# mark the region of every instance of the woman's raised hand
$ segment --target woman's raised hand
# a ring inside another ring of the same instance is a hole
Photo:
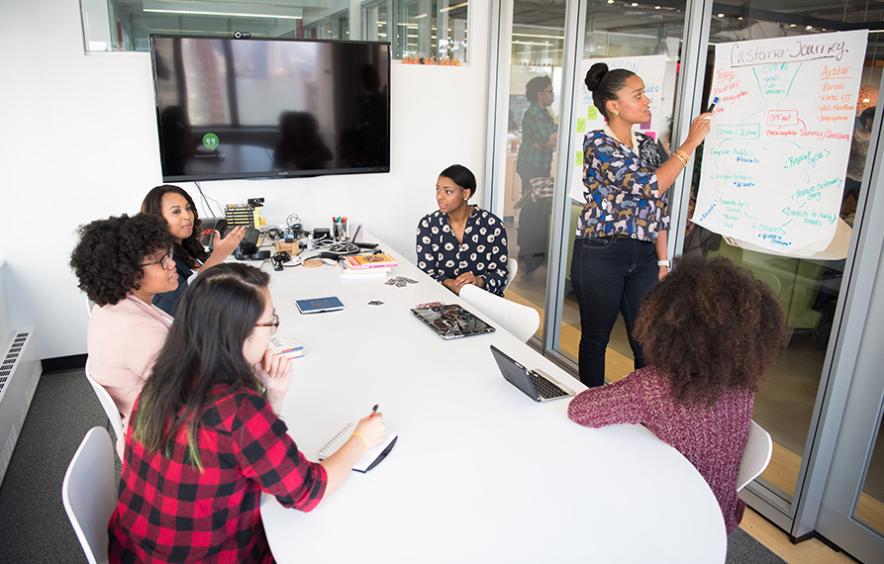
[[[682,147],[689,152],[693,152],[703,141],[710,131],[711,127],[711,118],[713,114],[710,112],[706,112],[697,116],[692,122],[686,139]]]
[[[268,398],[275,398],[284,396],[289,387],[292,375],[292,368],[290,364],[290,359],[281,355],[275,353],[268,349],[265,353],[261,361],[254,368],[256,376],[265,388]]]
[[[232,254],[239,245],[246,233],[247,228],[243,226],[238,226],[231,230],[223,239],[218,231],[214,231],[213,250],[212,255],[217,255],[217,260],[222,261]]]

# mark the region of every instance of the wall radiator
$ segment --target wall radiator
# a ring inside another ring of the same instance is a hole
[[[15,331],[10,328],[6,294],[3,281],[4,271],[4,261],[0,258],[0,348],[0,405],[0,485],[2,483],[31,402],[42,372],[33,331]]]

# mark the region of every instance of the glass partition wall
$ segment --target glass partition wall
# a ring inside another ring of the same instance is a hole
[[[838,217],[837,253],[816,257],[798,257],[766,252],[729,240],[690,221],[703,169],[702,158],[695,158],[671,191],[670,256],[724,256],[745,267],[774,291],[785,313],[788,327],[787,346],[762,384],[756,399],[754,417],[774,438],[773,459],[762,476],[742,492],[753,507],[797,538],[813,530],[814,518],[796,520],[800,509],[816,515],[830,460],[814,460],[824,429],[839,426],[838,412],[824,420],[821,415],[835,383],[847,386],[853,375],[836,346],[847,325],[864,323],[865,308],[847,301],[847,288],[860,283],[851,279],[852,266],[859,261],[878,262],[879,249],[856,239],[863,227],[880,227],[884,219],[864,213],[864,203],[874,195],[864,157],[874,133],[871,128],[884,66],[884,13],[881,6],[848,0],[800,2],[789,0],[772,5],[750,0],[692,0],[644,3],[618,0],[556,1],[508,0],[501,7],[496,96],[489,110],[498,124],[489,148],[492,189],[486,202],[508,222],[511,256],[519,258],[520,273],[507,292],[507,298],[536,307],[546,319],[534,345],[575,373],[580,333],[579,314],[570,286],[569,269],[578,212],[582,207],[582,138],[586,131],[604,126],[583,84],[584,73],[594,61],[607,61],[611,67],[629,67],[644,79],[651,102],[652,119],[639,129],[657,139],[663,151],[683,138],[691,117],[707,106],[715,61],[715,44],[863,29],[871,29],[862,55],[858,91],[840,92],[853,124],[853,140],[846,175],[836,181],[844,186]],[[882,501],[880,448],[872,441],[862,482],[857,485],[856,519],[865,526],[881,532]],[[537,95],[535,106],[547,106],[533,113],[560,123],[556,136],[531,138],[533,128],[523,123],[533,107],[524,90],[530,79],[549,76],[552,96]],[[621,319],[613,332],[607,353],[606,378],[610,383],[633,371],[633,360]],[[549,160],[538,158],[540,171],[525,166],[526,147],[553,149]],[[573,100],[561,99],[570,86]],[[818,482],[808,480],[815,469]]]
[[[562,71],[564,58],[565,4],[538,0],[514,0],[513,4],[511,59],[505,99],[507,110],[505,177],[503,183],[503,217],[509,236],[509,256],[517,258],[519,265],[518,273],[506,291],[507,298],[537,309],[543,319],[545,311],[549,238],[552,214],[552,189],[555,181],[558,116],[561,111]],[[543,335],[543,326],[541,322],[537,336]]]
[[[293,0],[285,2],[237,2],[230,0],[178,1],[150,0],[81,0],[81,11],[86,51],[147,51],[149,34],[231,36],[239,31],[240,37],[378,41],[391,42],[393,59],[406,59],[410,62],[433,62],[449,64],[467,63],[469,1],[460,0]]]
[[[827,105],[835,105],[843,99],[853,107],[853,141],[845,178],[838,178],[844,185],[837,221],[838,230],[830,253],[804,258],[755,250],[688,222],[680,240],[683,256],[723,256],[751,270],[756,277],[769,285],[778,298],[786,316],[787,344],[779,360],[762,383],[754,406],[754,419],[770,433],[774,440],[772,461],[757,482],[783,502],[778,505],[790,512],[800,489],[802,474],[811,449],[814,418],[822,384],[826,382],[827,354],[837,320],[839,299],[844,287],[845,266],[849,261],[863,260],[862,255],[848,256],[852,239],[858,227],[856,214],[861,195],[861,184],[884,55],[878,52],[879,33],[871,33],[863,55],[859,91],[843,92],[839,90],[834,104],[822,99],[818,108],[822,118],[827,117]],[[869,12],[866,6],[858,3],[806,2],[785,2],[773,7],[765,2],[739,1],[715,2],[712,10],[703,103],[708,100],[715,60],[714,44],[774,37],[802,36],[858,29],[881,22],[881,10]],[[769,85],[776,79],[766,66],[758,66],[757,73],[772,103],[778,95],[778,88]],[[698,189],[702,163],[697,161],[690,197],[692,211]],[[883,491],[877,491],[866,499],[882,499]],[[842,82],[830,81],[825,89],[839,87]],[[784,72],[793,76],[797,71],[794,65]],[[877,474],[884,474],[884,467],[877,467]]]

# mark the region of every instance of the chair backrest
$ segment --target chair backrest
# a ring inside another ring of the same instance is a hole
[[[761,474],[768,465],[772,454],[772,440],[769,434],[753,420],[750,424],[750,428],[737,479],[737,491],[741,490]]]
[[[109,420],[116,436],[119,441],[123,435],[123,429],[121,415],[114,401],[106,389],[92,378],[87,370],[85,374]]]
[[[509,287],[516,275],[518,271],[518,263],[517,259],[511,257],[507,261],[507,270],[506,285],[505,289]]]
[[[108,563],[108,523],[117,501],[115,486],[113,446],[108,432],[103,427],[95,427],[89,430],[70,462],[63,481],[62,494],[64,508],[90,564]]]
[[[83,295],[85,302],[87,313],[87,314],[91,319],[92,312],[95,305],[95,303],[90,300],[88,296],[84,293]]]
[[[535,333],[539,325],[540,319],[538,312],[530,307],[510,301],[486,291],[474,285],[468,284],[463,287],[460,292],[460,297],[476,308],[483,314],[489,317],[496,323],[514,335],[523,342],[527,342]]]

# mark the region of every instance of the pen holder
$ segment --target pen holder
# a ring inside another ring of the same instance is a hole
[[[342,221],[337,221],[333,223],[333,237],[335,241],[344,241],[348,240],[348,233],[347,224]]]

